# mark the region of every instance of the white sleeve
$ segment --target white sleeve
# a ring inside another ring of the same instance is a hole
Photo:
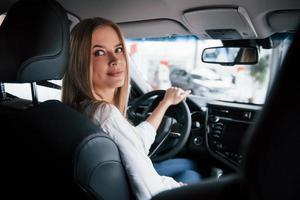
[[[138,129],[137,134],[137,135],[140,139],[142,142],[144,146],[144,149],[147,156],[149,154],[149,150],[151,146],[155,139],[156,134],[156,130],[155,129],[148,121],[143,121],[145,122],[142,122],[134,128]]]
[[[120,151],[120,155],[128,176],[130,182],[133,190],[138,200],[147,200],[152,198],[153,196],[162,191],[178,187],[180,187],[180,184],[170,177],[160,176],[156,171],[150,159],[145,152],[145,145],[137,135],[138,134],[137,130],[144,128],[149,128],[150,124],[144,123],[137,128],[131,125],[122,115],[116,107],[111,106],[107,107],[107,106],[100,108],[99,113],[96,112],[96,115],[102,115],[94,118],[99,121],[103,129],[114,141],[117,145]]]
[[[146,145],[144,145],[154,141],[154,138],[153,140],[149,139],[151,141],[147,142],[144,142],[140,135],[140,128],[137,128],[130,124],[127,120],[120,112],[115,106],[108,104],[101,104],[98,108],[95,114],[95,119],[101,126],[108,135],[115,140],[119,140],[121,136],[132,142],[134,144],[135,148],[137,148],[141,151],[147,152],[150,149],[146,149]],[[151,146],[152,142],[150,145]]]
[[[110,126],[109,129],[113,129],[115,131],[122,132],[122,134],[130,134],[134,133],[137,137],[135,137],[139,139],[138,143],[142,149],[145,153],[147,155],[149,154],[149,150],[151,146],[154,141],[156,133],[155,129],[149,122],[145,121],[136,126],[131,125],[127,120],[119,111],[115,106],[108,104],[101,104],[98,108],[95,114],[95,118],[96,122],[102,126],[103,129],[103,123],[108,119],[110,119],[110,123],[106,123],[106,126]]]

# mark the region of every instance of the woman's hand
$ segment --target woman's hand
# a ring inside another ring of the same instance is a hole
[[[174,87],[170,87],[172,88],[167,89],[163,99],[154,110],[150,116],[147,119],[148,122],[153,125],[153,127],[157,130],[159,126],[166,111],[170,105],[174,105],[179,103],[183,100],[189,95],[191,91],[189,90],[185,91],[179,88]]]
[[[183,89],[176,87],[172,87],[168,89],[167,89],[163,99],[162,102],[166,103],[168,106],[173,105],[175,105],[179,103],[183,100],[185,100],[187,96],[192,92],[189,90],[184,91]]]

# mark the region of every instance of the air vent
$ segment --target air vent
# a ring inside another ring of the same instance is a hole
[[[241,110],[228,108],[222,107],[224,108],[212,108],[210,114],[216,116],[228,118],[239,120],[244,120],[248,121],[252,120],[254,116],[254,112],[249,110]]]

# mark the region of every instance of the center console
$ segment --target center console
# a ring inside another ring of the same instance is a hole
[[[243,158],[241,154],[240,147],[243,137],[247,131],[249,127],[254,121],[256,115],[257,115],[261,108],[260,106],[240,104],[215,101],[217,102],[211,102],[207,104],[206,129],[206,144],[208,149],[210,153],[218,159],[224,162],[231,167],[235,169],[239,166]]]

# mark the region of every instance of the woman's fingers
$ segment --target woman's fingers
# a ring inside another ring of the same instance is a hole
[[[184,91],[184,96],[183,100],[185,101],[187,96],[191,93],[191,90],[188,90]]]
[[[166,92],[166,99],[169,99],[170,100],[172,105],[177,104],[183,100],[187,99],[186,98],[191,92],[190,90],[186,90],[186,91],[180,88],[176,87],[173,87],[169,88]]]

